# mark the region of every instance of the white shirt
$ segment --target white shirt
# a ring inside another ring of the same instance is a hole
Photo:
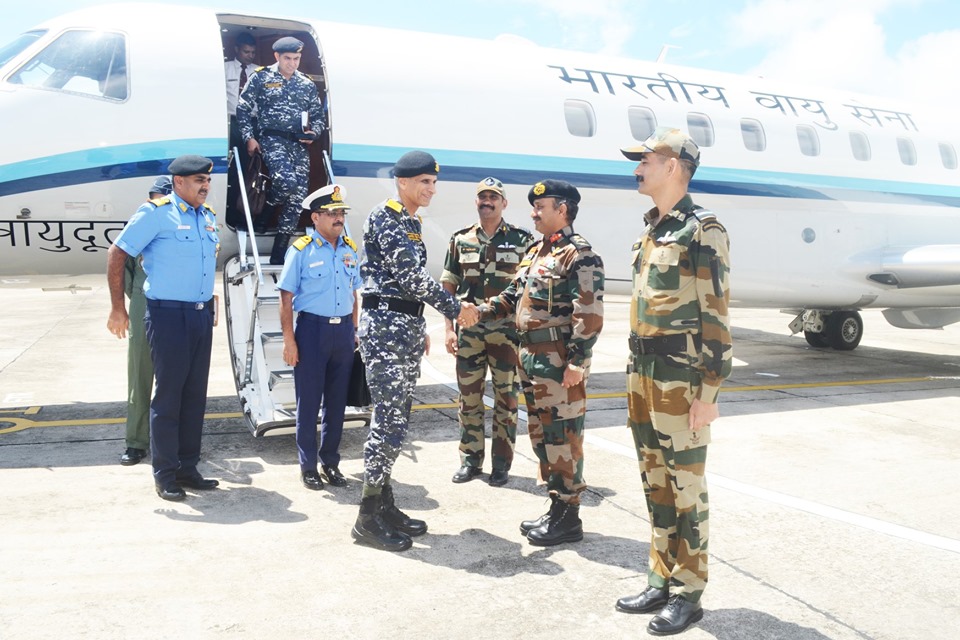
[[[242,64],[238,61],[234,59],[225,62],[226,92],[228,110],[229,116],[235,116],[239,98],[239,84]],[[255,64],[249,64],[246,69],[247,79],[248,83],[253,73],[259,66]]]

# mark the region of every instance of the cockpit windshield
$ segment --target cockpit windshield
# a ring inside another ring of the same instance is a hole
[[[31,31],[21,34],[11,42],[0,48],[0,68],[14,57],[44,35],[45,31],[40,30],[38,31]]]

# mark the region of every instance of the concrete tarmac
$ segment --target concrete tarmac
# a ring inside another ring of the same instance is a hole
[[[104,276],[6,278],[0,290],[0,638],[522,638],[527,639],[643,637],[650,616],[617,613],[615,600],[644,589],[649,527],[624,398],[628,299],[610,295],[588,389],[583,541],[551,548],[532,548],[518,532],[519,521],[539,515],[548,506],[522,422],[509,484],[492,489],[484,476],[462,486],[449,481],[459,464],[453,359],[443,351],[442,320],[432,310],[428,322],[435,347],[424,365],[407,444],[393,474],[399,506],[431,527],[409,551],[395,555],[354,544],[349,533],[358,511],[365,427],[346,429],[341,452],[349,486],[313,492],[301,487],[293,436],[253,438],[240,417],[222,324],[216,329],[201,471],[221,481],[218,491],[192,492],[184,503],[162,502],[154,492],[149,463],[124,468],[125,346],[105,329],[109,305]],[[790,317],[771,310],[736,309],[733,313],[736,366],[725,386],[707,464],[710,486],[710,581],[703,599],[705,617],[682,636],[691,639],[889,639],[953,637],[960,622],[960,426],[960,325],[940,331],[906,331],[888,326],[878,312],[865,312],[866,337],[853,353],[814,349],[785,329]]]

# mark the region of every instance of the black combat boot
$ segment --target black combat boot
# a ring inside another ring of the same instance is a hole
[[[521,534],[526,537],[529,532],[547,523],[554,511],[562,508],[563,504],[555,494],[550,494],[551,504],[547,512],[538,518],[533,520],[522,521],[520,527]]]
[[[427,525],[424,521],[410,518],[396,507],[392,488],[391,484],[385,484],[382,488],[382,508],[381,512],[383,520],[393,527],[399,532],[408,536],[415,537],[427,533]]]
[[[410,548],[412,544],[410,537],[398,531],[381,516],[382,503],[380,494],[362,498],[358,517],[351,531],[353,537],[357,542],[388,551],[403,551]]]
[[[284,257],[292,236],[288,234],[278,232],[275,237],[270,257],[270,265],[282,265],[284,262]]]
[[[560,502],[559,514],[554,514],[555,509],[551,509],[551,516],[546,524],[531,530],[527,535],[528,541],[535,546],[552,546],[567,542],[573,542],[582,540],[583,536],[582,522],[579,516],[579,505],[573,505],[566,503]]]

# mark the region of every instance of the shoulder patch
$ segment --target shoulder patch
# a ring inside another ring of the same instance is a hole
[[[358,250],[357,244],[349,237],[347,236],[343,236],[344,242],[347,246],[348,246],[355,252],[359,251]]]
[[[577,233],[572,233],[569,237],[570,242],[579,250],[588,250],[592,248],[592,246],[584,237]]]
[[[293,242],[292,245],[299,251],[304,250],[312,241],[312,237],[308,234],[302,236]]]
[[[718,230],[723,232],[727,232],[725,228],[716,218],[712,218],[702,222],[701,227],[701,231]]]
[[[156,207],[162,206],[163,205],[168,204],[173,200],[168,196],[162,196],[148,201]]]
[[[403,209],[402,204],[392,199],[388,199],[385,206],[389,209],[393,210],[397,213],[402,213]]]

